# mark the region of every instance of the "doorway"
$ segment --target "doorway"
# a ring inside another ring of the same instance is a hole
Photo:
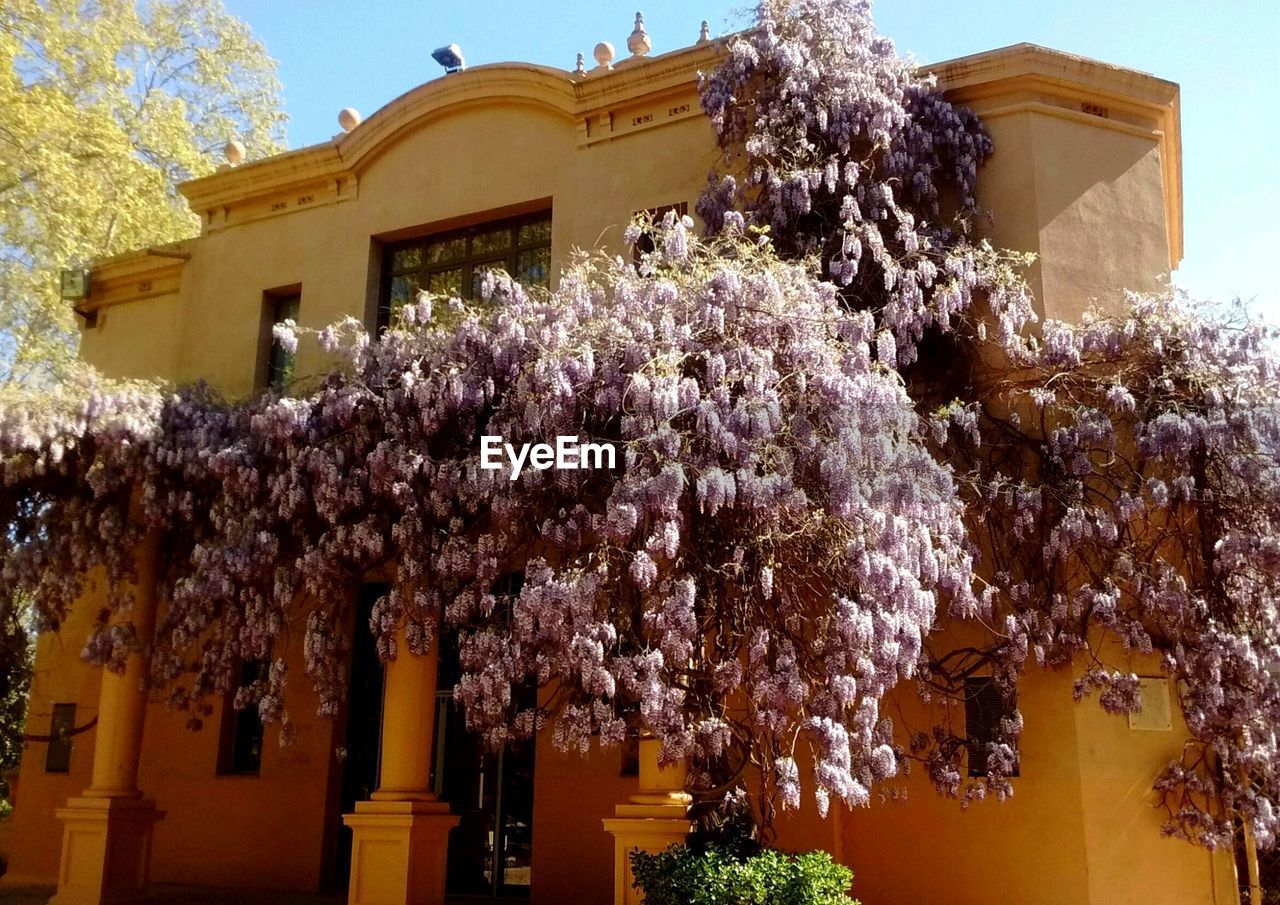
[[[358,593],[350,663],[347,711],[340,784],[337,839],[333,872],[336,887],[345,889],[349,884],[353,832],[342,821],[342,815],[353,813],[356,802],[369,799],[378,782],[383,683],[383,671],[370,625],[370,619],[375,601],[389,590],[386,584],[368,584],[361,587]]]
[[[462,709],[454,704],[452,690],[460,674],[456,644],[447,637],[440,639],[438,689],[436,722],[431,783],[435,792],[461,820],[449,835],[446,888],[450,900],[467,902],[528,899],[531,887],[534,740],[510,744],[498,753],[487,751],[481,739],[467,731]],[[388,590],[385,584],[368,584],[359,590],[349,673],[349,693],[342,765],[339,815],[353,812],[357,801],[367,800],[378,784],[383,685],[383,670],[369,623],[374,602]],[[333,874],[339,889],[349,885],[352,833],[345,825],[339,825]]]
[[[510,744],[497,754],[487,750],[481,739],[466,730],[464,716],[448,692],[437,697],[437,724],[436,767],[432,776],[437,796],[451,805],[451,811],[461,819],[459,825],[450,832],[445,890],[451,898],[491,900],[502,899],[528,899],[531,886],[534,759],[534,740]]]

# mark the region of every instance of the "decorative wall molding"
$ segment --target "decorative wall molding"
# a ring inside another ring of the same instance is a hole
[[[1176,268],[1183,255],[1183,229],[1179,85],[1155,76],[1028,43],[1024,43],[922,67],[935,75],[951,100],[969,106],[985,121],[1018,113],[1033,112],[1153,140],[1160,147],[1170,268]]]
[[[255,221],[357,199],[361,174],[388,148],[434,120],[461,110],[499,104],[532,106],[562,118],[575,130],[578,147],[587,148],[703,115],[698,94],[699,75],[715,67],[730,36],[653,57],[631,57],[611,67],[580,73],[523,63],[479,66],[452,73],[412,89],[330,141],[226,169],[179,186],[207,233]],[[1027,112],[1057,117],[1152,140],[1161,148],[1170,266],[1181,261],[1183,243],[1179,90],[1176,84],[1153,76],[1026,43],[921,67],[934,74],[951,99],[970,106],[986,120]],[[96,263],[92,306],[162,293],[182,267],[172,259],[143,266],[156,271],[147,290],[131,270],[146,253]]]

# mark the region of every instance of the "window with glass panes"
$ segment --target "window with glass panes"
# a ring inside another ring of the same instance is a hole
[[[69,773],[73,745],[72,736],[74,732],[76,712],[76,703],[55,703],[53,706],[46,757],[45,770],[50,773]]]
[[[269,332],[267,339],[268,347],[266,366],[266,384],[272,390],[278,393],[284,393],[293,379],[295,360],[295,354],[274,337],[274,327],[288,320],[296,322],[299,316],[301,295],[297,292],[273,292],[266,295],[264,302],[266,308],[267,320],[263,328]]]
[[[402,306],[413,302],[420,290],[468,300],[478,297],[480,279],[487,269],[504,269],[525,286],[549,287],[551,242],[551,211],[539,213],[425,236],[387,246],[384,259],[384,272],[378,319],[378,328],[386,327]]]
[[[218,774],[258,775],[260,769],[264,732],[264,728],[257,703],[251,703],[238,710],[234,708],[234,693],[225,695],[217,767]],[[250,660],[242,663],[240,686],[247,688],[257,682],[266,680],[269,666],[266,660]]]

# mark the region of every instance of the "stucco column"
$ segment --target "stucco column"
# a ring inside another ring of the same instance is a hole
[[[436,715],[436,700],[438,665],[438,644],[433,643],[429,653],[418,657],[410,653],[402,633],[398,641],[399,656],[385,666],[384,681],[379,787],[371,796],[376,801],[419,800],[429,801],[436,799],[430,787],[430,776]]]
[[[672,844],[684,841],[694,827],[687,814],[692,797],[686,792],[687,766],[684,761],[661,768],[658,763],[660,740],[643,736],[639,743],[639,792],[630,797],[629,803],[616,805],[614,817],[603,820],[604,829],[615,837],[615,905],[640,905],[644,896],[634,887],[630,855],[637,850],[653,853],[661,852]]]
[[[343,817],[353,834],[349,905],[442,905],[444,899],[448,833],[460,821],[431,791],[430,779],[436,712],[438,643],[425,656],[413,656],[401,632],[397,658],[386,665],[384,679],[379,786],[369,801],[357,802],[354,812]]]
[[[72,798],[56,814],[65,826],[57,891],[50,905],[124,905],[143,901],[148,881],[153,826],[163,816],[152,801],[143,799],[137,782],[147,703],[145,682],[150,660],[146,652],[154,632],[157,605],[156,590],[161,540],[158,532],[148,532],[135,551],[136,582],[133,588],[133,608],[125,617],[133,624],[141,650],[128,656],[123,673],[102,670],[91,785],[80,798]]]

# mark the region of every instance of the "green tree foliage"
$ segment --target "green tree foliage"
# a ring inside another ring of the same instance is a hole
[[[0,771],[14,769],[20,760],[22,748],[21,732],[24,725],[28,690],[30,684],[33,649],[27,609],[14,607],[5,612],[0,620],[0,663],[6,668],[0,669]],[[0,793],[7,791],[0,787]]]
[[[219,0],[6,0],[0,7],[0,200],[0,383],[42,383],[58,377],[74,358],[75,330],[72,312],[57,294],[59,268],[194,235],[199,223],[175,189],[179,182],[212,172],[218,152],[231,136],[241,140],[252,158],[281,150],[284,120],[274,62],[244,24],[227,13]]]
[[[274,63],[243,23],[227,13],[219,0],[6,0],[0,7],[0,274],[0,385],[45,385],[64,376],[74,361],[76,332],[71,307],[59,298],[57,278],[60,268],[196,234],[198,220],[175,189],[179,182],[213,172],[220,150],[231,136],[245,144],[249,156],[266,156],[282,149],[284,121]],[[19,758],[31,664],[31,636],[21,608],[11,608],[0,623],[0,770],[16,765]]]

